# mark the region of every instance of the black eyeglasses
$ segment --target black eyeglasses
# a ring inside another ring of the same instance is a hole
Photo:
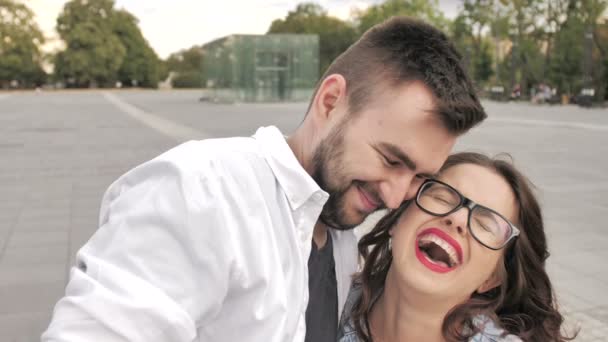
[[[440,181],[434,180],[427,180],[422,184],[417,193],[415,202],[420,209],[433,216],[444,217],[464,207],[469,208],[469,213],[467,223],[468,228],[471,234],[479,243],[488,248],[494,250],[500,250],[512,239],[520,234],[520,230],[502,215],[491,209],[478,204],[464,196],[451,186]]]

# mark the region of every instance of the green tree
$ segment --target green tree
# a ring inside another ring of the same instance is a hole
[[[201,46],[195,46],[182,50],[172,54],[168,57],[165,64],[166,64],[168,72],[173,72],[175,75],[172,80],[173,87],[180,88],[196,88],[200,87],[206,83],[204,75],[202,71],[202,61],[203,55]]]
[[[158,67],[157,72],[158,70],[158,75],[159,81],[161,81],[166,80],[169,75],[169,73],[168,66],[166,61],[159,58],[157,66]]]
[[[546,43],[543,28],[546,22],[543,10],[544,0],[501,0],[496,4],[495,13],[496,18],[503,18],[507,20],[498,20],[497,25],[491,25],[493,32],[497,37],[506,35],[511,42],[511,48],[507,57],[508,73],[510,80],[502,80],[507,83],[512,87],[517,83],[521,86],[522,94],[527,95],[529,88],[545,78],[542,67],[544,58],[543,47]],[[504,68],[498,75],[506,74]]]
[[[172,86],[175,88],[199,88],[203,87],[204,81],[202,76],[201,71],[196,71],[190,70],[192,71],[184,71],[177,73],[175,77],[172,80]]]
[[[57,30],[60,36],[65,43],[66,49],[58,53],[55,60],[55,71],[58,78],[65,80],[68,86],[85,87],[105,86],[112,85],[117,79],[119,70],[126,55],[126,49],[114,31],[114,20],[115,14],[113,0],[73,0],[66,3],[57,20]]]
[[[464,0],[463,8],[459,14],[451,24],[450,32],[454,43],[463,56],[465,64],[469,70],[479,87],[489,81],[490,77],[494,74],[493,67],[493,56],[491,51],[493,46],[493,42],[488,36],[491,26],[493,15],[493,1],[489,0]]]
[[[438,0],[387,0],[382,3],[370,6],[364,10],[355,13],[355,20],[360,34],[366,31],[373,26],[393,16],[406,16],[415,17],[426,21],[445,31],[450,23],[439,9]]]
[[[594,34],[594,38],[598,47],[600,60],[599,64],[600,66],[600,70],[598,73],[601,77],[601,81],[604,85],[600,84],[600,88],[597,90],[602,93],[598,94],[598,98],[608,99],[608,19],[604,19],[604,22],[598,25]]]
[[[552,56],[550,66],[550,79],[559,87],[560,91],[570,94],[577,94],[582,87],[592,87],[596,89],[599,99],[604,97],[608,80],[608,73],[603,73],[604,65],[603,60],[607,59],[608,46],[602,38],[607,36],[602,32],[603,25],[599,23],[600,16],[605,12],[608,5],[608,0],[569,0],[567,6],[565,19],[555,36],[555,41],[550,52]]]
[[[587,85],[596,88],[596,98],[604,100],[608,96],[606,89],[608,88],[608,70],[605,69],[608,64],[608,43],[603,34],[608,26],[608,21],[604,16],[603,23],[599,22],[602,14],[608,14],[608,0],[581,0],[581,15],[586,28],[585,37],[585,48],[591,50],[584,57],[585,68],[584,72],[589,74],[591,84]]]
[[[581,66],[581,62],[583,55],[582,44],[579,43],[583,37],[584,31],[583,23],[575,16],[571,16],[566,21],[558,33],[555,40],[550,67],[550,79],[558,88],[562,92],[573,94],[577,89],[581,87],[581,77],[582,73]]]
[[[128,86],[157,87],[161,74],[161,67],[159,58],[143,36],[138,26],[138,20],[129,12],[122,10],[114,12],[113,19],[113,31],[125,48],[125,57],[117,72],[117,78],[123,85]]]
[[[564,19],[567,15],[567,9],[569,0],[549,0],[542,3],[541,10],[544,11],[543,25],[539,27],[540,33],[544,34],[545,50],[544,62],[541,67],[542,71],[542,79],[550,79],[550,68],[552,61],[552,55],[556,39],[556,35],[564,22]]]
[[[332,61],[343,52],[354,42],[357,37],[356,32],[352,25],[341,20],[330,16],[327,13],[321,6],[313,3],[302,3],[297,6],[295,10],[289,12],[285,19],[278,19],[273,21],[267,33],[291,33],[314,34],[319,35],[319,60],[320,74],[323,74]]]
[[[493,57],[491,51],[491,45],[490,40],[486,39],[481,42],[479,49],[476,51],[476,55],[472,65],[474,79],[483,84],[487,82],[491,77],[494,73],[493,68]]]
[[[167,58],[167,64],[169,71],[180,72],[186,71],[199,70],[201,66],[203,55],[201,46],[196,45],[186,49],[182,50],[172,54]]]
[[[33,12],[26,6],[11,0],[0,0],[0,88],[7,88],[14,81],[18,82],[18,85],[22,87],[29,87],[44,83],[46,75],[41,66],[42,60],[42,55],[39,49],[44,40],[42,33],[35,22]]]

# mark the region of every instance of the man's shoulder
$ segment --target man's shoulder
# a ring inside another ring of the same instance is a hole
[[[259,145],[254,138],[246,137],[235,137],[233,138],[226,138],[210,139],[195,141],[191,141],[183,143],[162,154],[153,160],[170,164],[180,170],[192,175],[198,175],[203,177],[216,175],[221,176],[227,176],[236,173],[241,174],[253,169],[260,171],[265,164],[265,159]]]
[[[235,179],[239,179],[243,182],[249,182],[256,181],[260,178],[266,178],[266,174],[271,173],[266,165],[263,155],[253,138],[226,138],[185,142],[165,152],[160,155],[133,168],[118,178],[109,188],[106,194],[120,193],[125,189],[137,185],[147,184],[148,185],[157,184],[163,180],[171,179],[188,187],[205,182],[214,184],[215,189],[225,183],[230,183]]]
[[[211,162],[216,161],[218,162],[242,159],[245,156],[263,156],[259,145],[253,137],[232,137],[230,138],[219,138],[189,141],[181,144],[160,155],[159,158],[180,163],[190,162],[196,165],[197,162]]]

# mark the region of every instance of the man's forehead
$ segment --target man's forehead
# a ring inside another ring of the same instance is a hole
[[[419,172],[426,173],[436,176],[439,171],[451,152],[453,147],[456,142],[456,137],[451,135],[442,135],[438,137],[429,132],[427,136],[423,131],[421,137],[416,140],[408,141],[403,145],[403,149],[418,166]]]
[[[366,119],[359,121],[359,128],[371,134],[372,140],[394,146],[391,152],[397,151],[406,156],[416,166],[415,171],[430,175],[435,174],[441,167],[455,143],[457,136],[450,132],[436,113],[428,106],[423,105],[425,101],[398,101],[394,103],[386,103],[382,106],[370,106],[360,114]],[[427,95],[423,92],[420,96]]]
[[[421,162],[419,163],[420,167],[418,173],[428,178],[434,178],[438,177],[439,172],[443,164],[447,158],[449,151],[440,155],[436,154],[425,155],[420,157]]]

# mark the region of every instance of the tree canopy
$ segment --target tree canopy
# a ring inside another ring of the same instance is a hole
[[[115,12],[113,31],[120,41],[125,49],[125,56],[121,65],[117,72],[117,79],[124,85],[128,85],[148,87],[156,87],[161,77],[163,77],[161,64],[158,57],[143,36],[138,26],[138,20],[131,14],[123,9]]]
[[[26,5],[10,0],[0,0],[0,88],[6,88],[10,86],[29,87],[42,84],[45,80],[46,75],[42,68],[42,55],[40,51],[40,46],[44,41],[44,37],[34,19],[34,14]]]
[[[448,21],[439,8],[438,0],[387,0],[383,2],[369,7],[363,10],[356,12],[354,20],[358,28],[359,35],[373,26],[393,16],[407,16],[419,18],[428,22],[443,30],[447,29]]]
[[[332,16],[321,6],[312,2],[300,3],[283,18],[273,20],[267,33],[294,33],[317,34],[320,40],[319,53],[320,74],[367,29],[393,16],[402,15],[420,18],[440,28],[449,35],[460,52],[479,90],[494,85],[502,85],[507,89],[519,85],[524,95],[539,83],[548,84],[559,93],[575,95],[584,87],[595,88],[598,98],[605,98],[608,93],[608,0],[461,0],[456,18],[447,19],[440,9],[437,0],[385,0],[355,11],[347,21]],[[64,6],[57,20],[57,31],[65,47],[53,56],[54,68],[54,79],[72,87],[114,86],[118,81],[125,86],[155,87],[171,70],[174,86],[197,87],[205,84],[205,74],[201,67],[203,55],[201,45],[195,45],[170,55],[166,61],[160,60],[141,32],[137,18],[123,9],[116,9],[114,0],[69,0]],[[43,84],[47,78],[42,66],[47,59],[40,50],[45,38],[36,24],[34,14],[21,0],[0,0],[0,87],[30,87]]]
[[[127,86],[135,85],[151,87],[156,87],[159,79],[159,61],[157,56],[143,36],[138,26],[136,17],[124,10],[115,10],[113,0],[74,0],[67,2],[57,20],[57,31],[67,47],[57,54],[55,60],[55,73],[57,78],[65,81],[68,86],[83,87],[112,86],[118,81]]]
[[[315,34],[319,35],[319,53],[320,75],[324,72],[333,60],[353,43],[357,37],[356,31],[352,24],[343,21],[337,18],[329,16],[325,10],[320,5],[313,3],[302,3],[297,6],[295,10],[289,12],[285,19],[277,19],[273,21],[267,33],[296,33]]]
[[[202,70],[202,61],[203,55],[201,46],[196,45],[186,49],[182,50],[172,54],[166,59],[166,66],[169,71],[175,73],[175,76],[172,80],[172,86],[179,88],[188,88],[201,87],[205,82],[205,76]]]

